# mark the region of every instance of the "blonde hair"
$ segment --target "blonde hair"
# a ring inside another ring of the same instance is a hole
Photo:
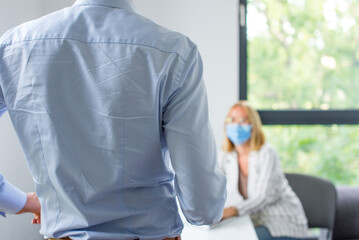
[[[230,112],[236,107],[240,107],[244,108],[244,109],[247,114],[249,123],[252,125],[252,129],[250,141],[250,150],[253,151],[259,150],[263,145],[265,142],[265,138],[262,127],[262,123],[259,115],[257,111],[250,106],[247,101],[239,101],[232,106],[228,112],[226,118],[228,118]],[[224,139],[222,145],[222,150],[226,152],[230,152],[234,150],[234,145],[231,140],[227,137],[226,131],[226,127],[224,124]]]

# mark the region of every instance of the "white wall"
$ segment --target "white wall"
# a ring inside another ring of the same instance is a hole
[[[41,14],[44,15],[57,10],[62,9],[62,8],[71,6],[75,1],[76,0],[37,0],[40,1],[40,6]]]
[[[228,0],[224,1],[216,0],[133,0],[139,13],[170,29],[183,33],[190,37],[198,46],[204,62],[204,74],[208,95],[211,121],[218,149],[223,136],[223,121],[228,108],[236,101],[238,93],[238,77],[237,68],[238,64],[237,29],[237,0]],[[7,114],[0,118],[0,170],[10,182],[25,191],[33,191],[34,189],[21,148]],[[70,6],[75,0],[14,0],[10,1],[2,1],[0,11],[0,35],[10,28],[25,21],[30,20],[64,7]],[[30,224],[31,215],[22,216],[10,216],[6,219],[0,218],[0,233],[1,239],[19,240],[24,238],[33,240],[42,239],[38,233],[39,227]]]
[[[209,102],[210,118],[217,144],[219,150],[223,136],[223,124],[225,116],[230,106],[237,100],[238,92],[238,41],[237,18],[237,0],[152,0],[133,0],[139,13],[170,29],[183,33],[192,39],[198,46],[204,62],[204,77],[207,89]]]

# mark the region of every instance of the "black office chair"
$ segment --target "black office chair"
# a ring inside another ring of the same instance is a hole
[[[320,236],[310,237],[305,239],[332,240],[332,232],[334,227],[336,206],[337,200],[337,194],[335,186],[329,181],[324,179],[304,174],[286,173],[286,177],[288,180],[289,184],[293,190],[299,198],[303,206],[306,216],[308,220],[308,224],[309,228],[320,228]]]
[[[359,240],[359,187],[340,186],[336,188],[338,197],[337,205],[336,210],[336,218],[334,226],[333,235],[333,240]]]

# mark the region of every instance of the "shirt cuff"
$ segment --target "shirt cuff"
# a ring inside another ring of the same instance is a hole
[[[0,109],[0,118],[7,110],[7,108],[2,108],[4,109]]]
[[[0,197],[0,212],[12,214],[14,214],[18,212],[24,207],[27,200],[27,194],[17,188],[6,181],[4,181],[4,184],[1,190]],[[0,214],[0,215],[4,215],[5,214]]]

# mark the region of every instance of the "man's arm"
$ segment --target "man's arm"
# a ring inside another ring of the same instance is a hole
[[[12,185],[5,180],[1,174],[0,175],[0,211],[4,217],[5,213],[4,212],[11,214],[14,214],[18,212],[24,207],[27,200],[27,195],[23,192]]]
[[[0,85],[0,118],[7,110],[3,95],[2,90]]]
[[[32,219],[32,223],[35,224],[40,224],[41,222],[41,206],[38,198],[36,193],[32,192],[28,193],[27,194],[27,200],[24,206],[17,214],[29,213],[33,213],[34,214],[34,218]]]
[[[2,174],[0,174],[0,215],[5,217],[6,215],[5,213],[13,214],[17,213],[18,214],[29,212],[33,213],[35,216],[31,223],[37,224],[41,223],[40,222],[40,211],[41,207],[38,199],[36,193],[25,193],[9,183],[4,179]],[[2,90],[0,85],[0,118],[7,110]]]
[[[40,216],[41,206],[38,198],[35,192],[27,193],[27,194],[23,192],[11,184],[6,181],[0,173],[0,215],[5,217],[6,215],[5,213],[13,214],[32,213],[34,214],[34,218],[32,221],[33,224],[40,224],[41,220]]]
[[[5,212],[14,214],[15,213],[19,212],[24,206],[26,202],[26,194],[10,184],[4,180],[3,176],[0,173],[0,211],[1,215],[5,216]],[[7,110],[2,91],[1,86],[0,87],[0,118]]]
[[[163,116],[163,123],[165,136],[169,150],[172,164],[175,171],[175,186],[180,205],[187,220],[191,223],[197,225],[208,225],[218,222],[221,218],[226,196],[226,179],[224,175],[220,173],[217,161],[216,147],[209,121],[207,97],[204,83],[202,77],[203,72],[201,59],[196,47],[191,53],[185,65],[180,82],[181,84],[170,99],[168,104],[165,108]]]

